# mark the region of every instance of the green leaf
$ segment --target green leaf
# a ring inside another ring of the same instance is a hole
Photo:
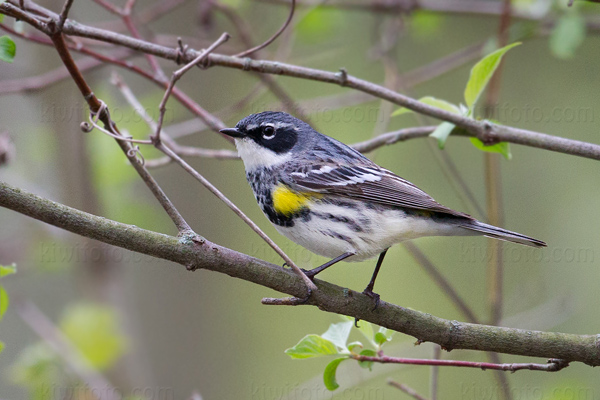
[[[4,277],[5,276],[11,275],[16,273],[16,264],[11,264],[13,265],[6,266],[0,265],[0,278]]]
[[[336,372],[338,367],[341,362],[348,358],[345,357],[335,359],[328,364],[325,368],[323,378],[325,386],[328,390],[333,391],[340,387],[336,380]]]
[[[473,109],[478,99],[487,85],[501,61],[504,54],[512,48],[521,44],[520,42],[516,42],[493,52],[482,59],[471,69],[470,77],[466,87],[464,95],[467,106],[471,109]]]
[[[365,349],[359,354],[363,356],[376,357],[377,353],[373,350],[369,349]],[[374,363],[375,362],[369,361],[360,361],[359,363],[360,367],[371,370]]]
[[[9,297],[7,293],[4,288],[0,285],[0,319],[1,321],[8,307],[9,303]]]
[[[568,59],[573,57],[577,49],[584,41],[586,34],[586,23],[584,17],[575,10],[571,10],[559,18],[549,38],[549,44],[552,54],[558,58],[563,59]]]
[[[356,341],[347,345],[348,350],[352,352],[355,348],[362,348],[364,347],[362,343],[360,341]]]
[[[473,145],[480,150],[487,152],[498,153],[502,154],[507,160],[512,159],[512,155],[510,151],[509,142],[502,142],[487,146],[480,140],[477,138],[473,137],[469,139]]]
[[[309,334],[302,339],[293,347],[286,350],[284,352],[294,359],[301,359],[331,355],[335,355],[340,354],[335,344],[330,341],[325,339],[318,335],[314,334]]]
[[[2,353],[3,349],[4,351],[5,346],[4,342],[0,341],[0,353]]]
[[[92,367],[102,370],[112,366],[124,352],[126,348],[126,342],[120,331],[116,313],[110,308],[103,305],[91,303],[81,303],[69,307],[64,314],[60,323],[61,329]]]
[[[393,333],[394,332],[384,327],[380,327],[379,331],[376,333],[375,338],[376,343],[380,346],[389,341],[391,341]]]
[[[436,128],[429,136],[437,139],[439,148],[442,149],[444,148],[446,140],[451,133],[455,126],[455,125],[449,122],[443,122],[440,124]]]
[[[417,100],[428,105],[460,115],[461,113],[459,107],[447,101],[430,96],[425,96]],[[413,112],[412,110],[403,107],[396,110],[391,114],[392,117],[408,113]]]
[[[12,63],[14,59],[16,52],[16,46],[13,40],[9,36],[5,35],[0,37],[0,60],[8,63]]]
[[[372,324],[366,321],[359,321],[358,324],[358,328],[365,338],[368,339],[371,344],[376,345],[374,341],[374,335],[373,328]]]
[[[345,322],[331,324],[329,328],[325,333],[321,335],[322,338],[331,342],[335,345],[340,349],[346,350],[346,345],[353,323],[352,321],[347,321]]]

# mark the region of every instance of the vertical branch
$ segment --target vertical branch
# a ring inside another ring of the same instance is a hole
[[[484,163],[486,183],[486,204],[489,223],[498,226],[503,226],[502,188],[501,184],[500,155],[493,153],[484,153]],[[489,241],[491,255],[488,267],[490,302],[490,323],[494,325],[498,324],[502,317],[503,266],[502,242],[497,240]],[[486,118],[494,117],[494,110],[498,101],[503,63],[501,63],[491,80],[486,96],[485,107]],[[500,20],[498,35],[498,47],[505,47],[508,43],[508,28],[510,24],[510,16],[511,4],[510,0],[504,0],[503,11]]]
[[[499,240],[488,240],[490,252],[490,256],[487,268],[488,274],[488,282],[490,314],[490,324],[497,325],[502,317],[503,295],[503,243]],[[489,223],[498,226],[503,226],[503,213],[500,159],[500,154],[485,152],[484,157],[484,162],[486,189],[486,205]],[[498,101],[503,64],[502,60],[501,63],[492,77],[486,95],[485,106],[486,118],[493,117],[494,111]],[[508,45],[508,30],[511,18],[511,0],[503,0],[503,7],[498,30],[498,48]],[[500,383],[501,394],[504,400],[511,400],[513,396],[506,375],[496,371],[496,378]],[[495,357],[499,359],[497,353]]]
[[[431,369],[430,380],[430,400],[437,400],[438,389],[439,379],[439,366],[432,365]],[[437,360],[441,360],[441,347],[438,345],[434,345],[433,353],[434,353],[433,359]]]

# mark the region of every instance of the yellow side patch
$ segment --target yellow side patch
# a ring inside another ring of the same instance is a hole
[[[323,195],[316,193],[304,193],[293,191],[285,185],[278,185],[273,193],[273,205],[276,212],[288,216],[292,215],[301,210],[308,203],[311,198],[319,198]]]

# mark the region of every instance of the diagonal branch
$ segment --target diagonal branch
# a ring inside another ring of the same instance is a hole
[[[395,305],[382,301],[377,311],[372,311],[372,298],[357,292],[315,279],[318,288],[307,302],[325,311],[351,316],[415,337],[423,342],[427,341],[436,343],[448,350],[457,349],[467,349],[583,362],[591,366],[600,366],[600,335],[582,335],[553,332],[545,332],[474,324],[447,320],[425,313]],[[192,269],[206,269],[222,273],[298,297],[305,296],[306,285],[301,278],[291,271],[215,244],[206,240],[199,244],[95,216],[46,199],[0,182],[0,207],[7,208],[74,233],[126,249],[177,263]]]
[[[99,119],[103,122],[105,129],[117,135],[121,135],[114,123],[110,118],[108,111],[101,101],[96,97],[75,63],[69,51],[63,35],[60,30],[54,30],[57,28],[52,28],[53,32],[50,37],[55,46],[60,57],[89,106],[92,115],[97,115]],[[185,234],[193,232],[190,227],[154,179],[137,159],[135,155],[131,153],[132,148],[130,144],[122,140],[117,140],[117,142],[134,168],[162,206],[176,226],[180,234]],[[50,27],[55,24],[49,24]]]

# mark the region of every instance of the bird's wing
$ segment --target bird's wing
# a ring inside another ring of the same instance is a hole
[[[304,191],[310,191],[346,197],[383,205],[444,213],[450,215],[472,219],[469,215],[448,208],[438,203],[429,195],[408,181],[370,162],[358,165],[313,164],[308,167],[300,165],[286,169],[284,176],[287,184],[295,190]]]

